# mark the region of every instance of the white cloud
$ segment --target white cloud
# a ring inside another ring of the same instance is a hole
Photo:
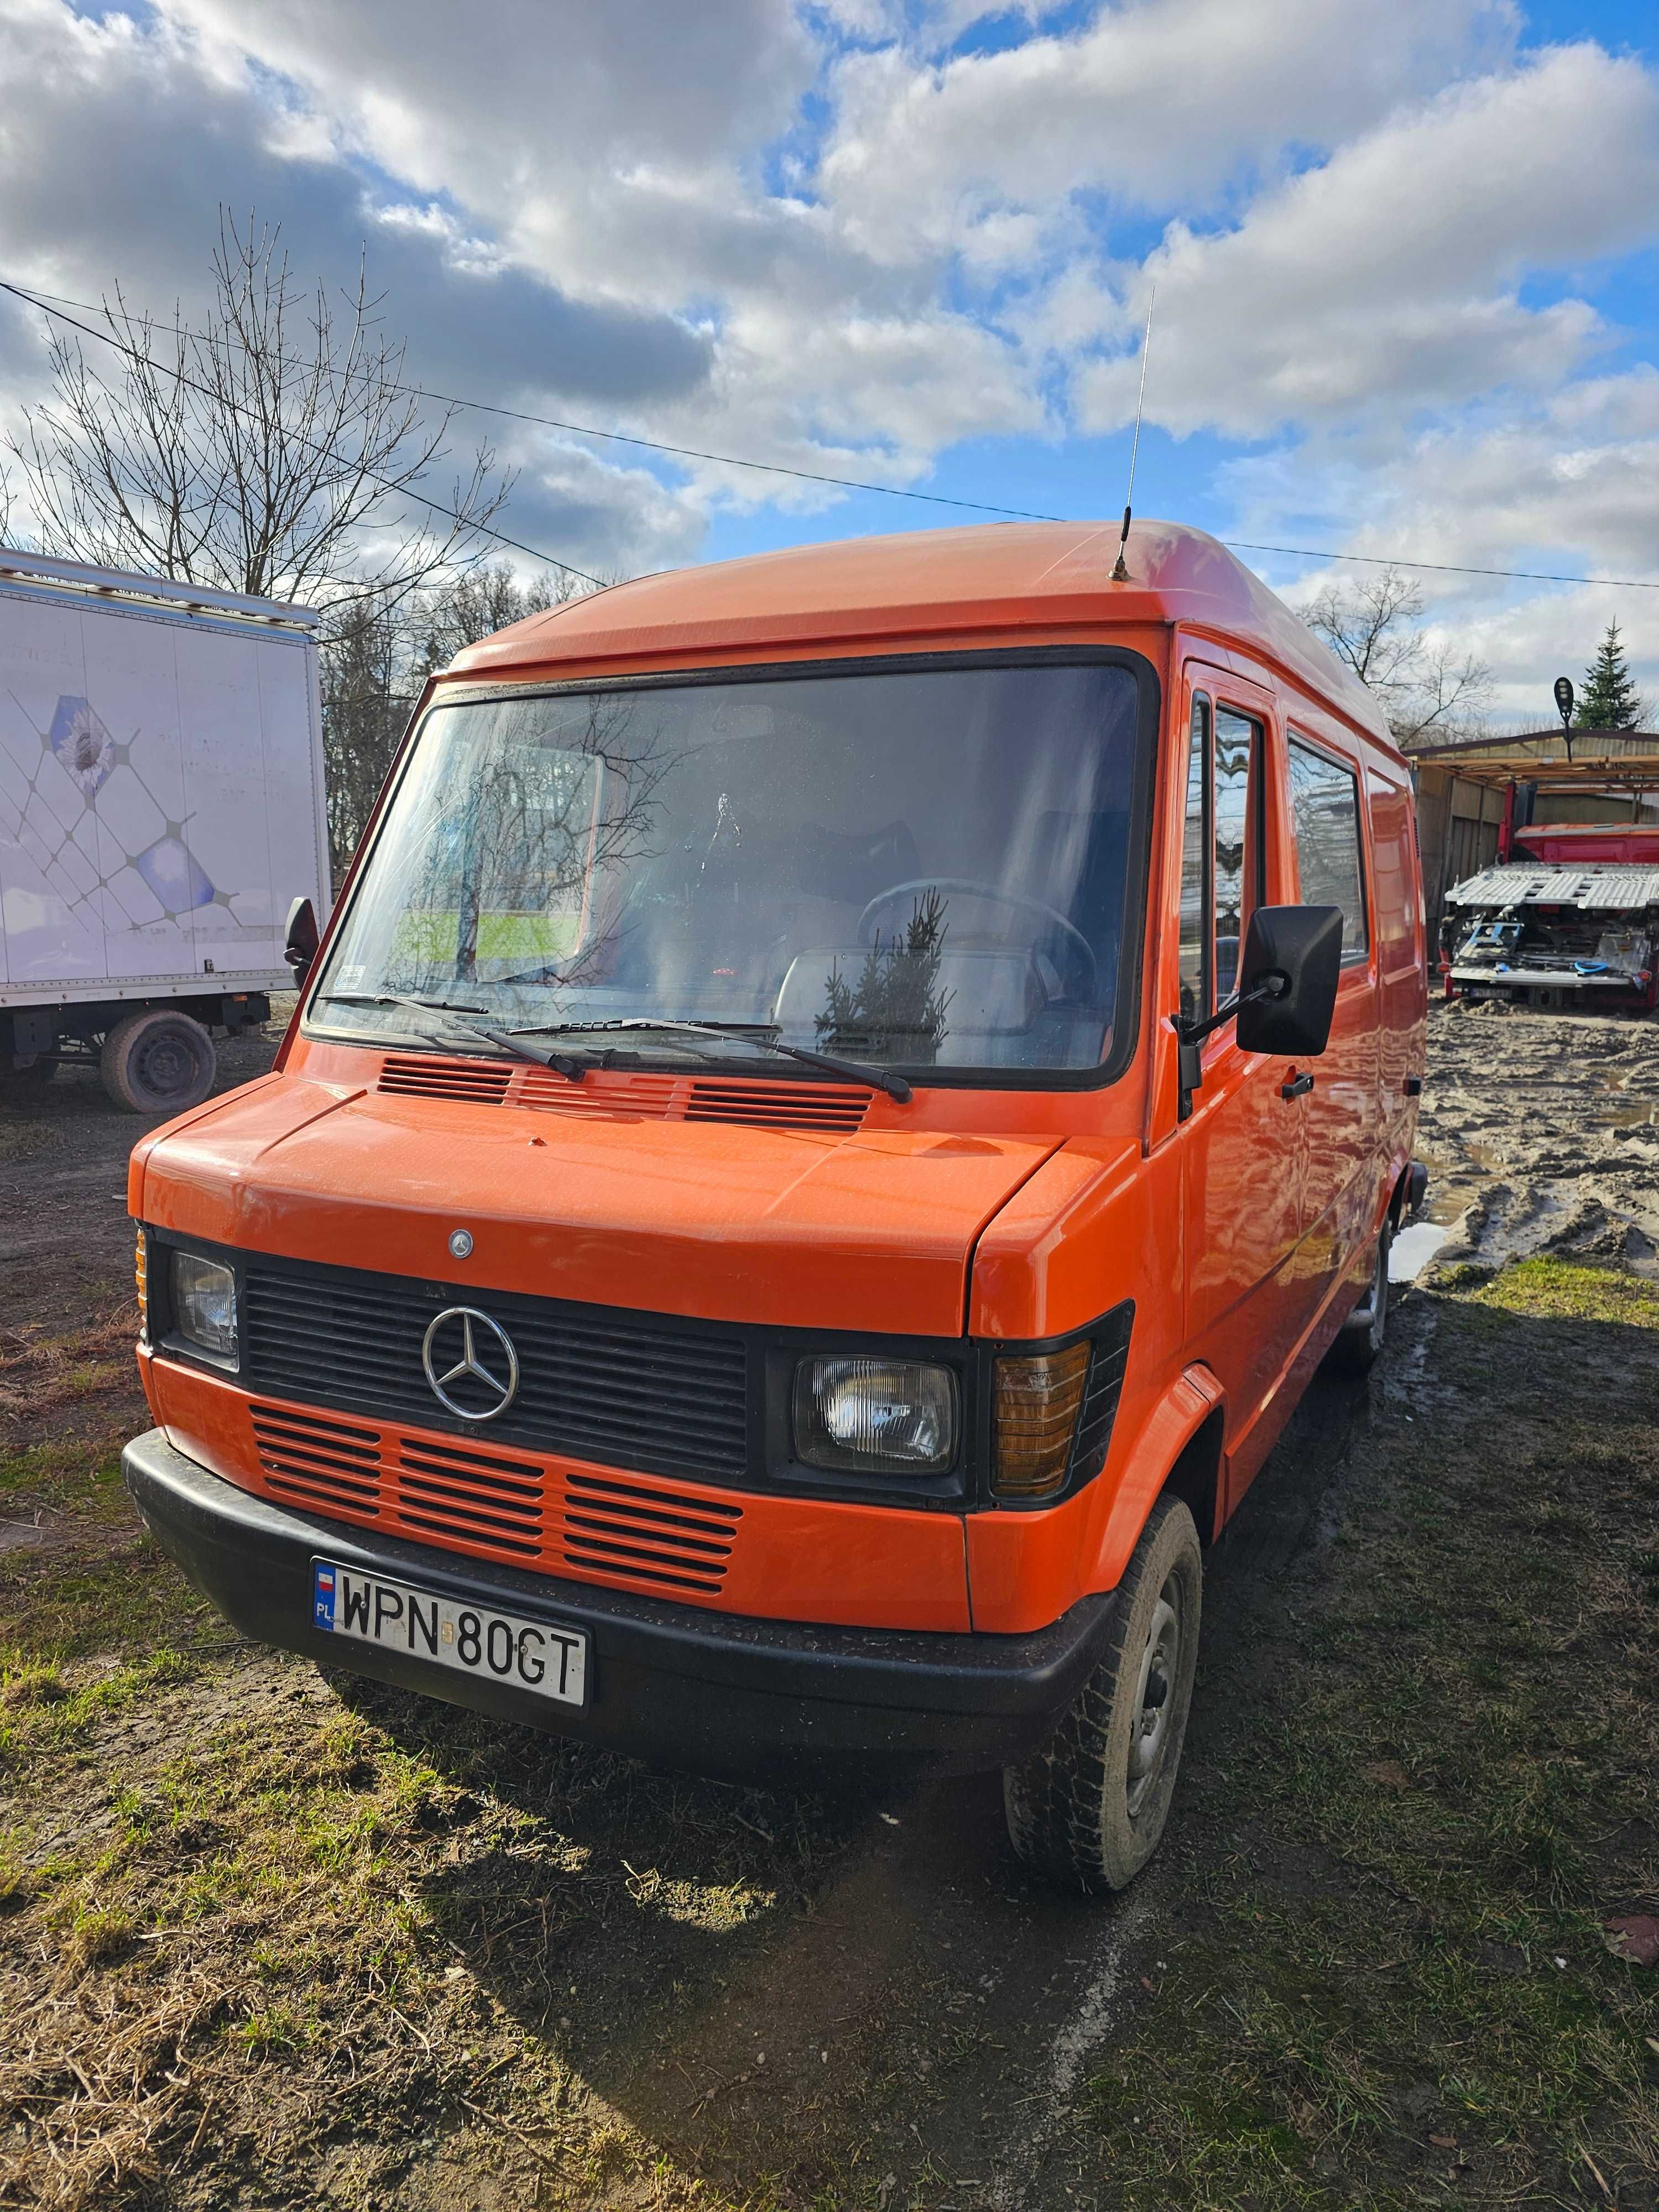
[[[1324,543],[1358,527],[1504,566],[1522,543],[1635,573],[1658,483],[1659,374],[1599,373],[1612,333],[1577,271],[1652,233],[1659,193],[1659,107],[1651,76],[1588,43],[1516,60],[1520,15],[1509,0],[1103,0],[1083,23],[1054,0],[154,0],[143,14],[76,16],[67,0],[0,0],[0,82],[23,87],[0,135],[0,264],[49,289],[94,298],[117,276],[145,304],[198,303],[219,202],[281,216],[297,268],[349,279],[361,240],[422,381],[511,404],[825,473],[914,484],[952,442],[1002,434],[1060,435],[1066,393],[1091,431],[1128,419],[1146,287],[1159,285],[1148,416],[1172,429],[1281,442],[1224,479],[1260,522],[1324,512]],[[695,462],[676,490],[621,448],[586,449],[518,426],[496,439],[523,474],[506,527],[596,569],[659,565],[694,554],[711,510],[771,504],[805,516],[835,501],[829,488]],[[27,392],[39,351],[0,313],[9,396]]]
[[[1326,147],[1509,40],[1513,11],[1501,0],[1395,0],[1390,7],[1358,9],[1328,0],[1127,0],[1073,34],[1036,37],[997,53],[963,55],[938,68],[921,66],[898,46],[848,57],[835,74],[836,119],[821,163],[819,186],[857,241],[876,258],[900,259],[923,246],[948,251],[978,223],[1015,209],[1060,210],[1079,192],[1106,194],[1120,204],[1152,209],[1200,205],[1246,162],[1277,161],[1290,143]]]
[[[1425,107],[1401,113],[1254,204],[1236,228],[1206,235],[1177,223],[1129,282],[1122,320],[1136,327],[1149,284],[1157,283],[1157,372],[1148,413],[1178,434],[1208,427],[1237,437],[1261,437],[1282,425],[1331,422],[1377,407],[1398,415],[1511,384],[1546,390],[1576,369],[1601,330],[1595,313],[1577,298],[1532,307],[1520,295],[1522,279],[1631,246],[1651,231],[1659,185],[1659,88],[1640,64],[1586,45],[1555,50],[1518,70],[1451,89]],[[1113,428],[1133,414],[1137,365],[1127,353],[1085,370],[1078,387],[1082,419],[1092,428]]]

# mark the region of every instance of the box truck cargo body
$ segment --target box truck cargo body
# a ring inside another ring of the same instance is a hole
[[[269,1016],[269,993],[291,982],[283,956],[286,913],[297,897],[327,903],[328,864],[314,613],[274,602],[14,552],[0,551],[0,1094],[46,1080],[66,1060],[96,1059],[112,1098],[135,1111],[176,1111],[205,1097],[214,1079],[214,1033],[233,1033]]]

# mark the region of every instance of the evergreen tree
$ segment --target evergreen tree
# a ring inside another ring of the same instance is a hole
[[[1609,730],[1632,730],[1640,728],[1645,708],[1629,672],[1616,619],[1611,620],[1594,661],[1585,672],[1583,690],[1577,702],[1575,720],[1577,726]]]

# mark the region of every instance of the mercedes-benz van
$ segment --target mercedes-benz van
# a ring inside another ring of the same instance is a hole
[[[150,1431],[126,1449],[126,1481],[158,1542],[238,1627],[322,1662],[663,1761],[753,1774],[852,1753],[947,1770],[1003,1769],[1011,1835],[1029,1864],[1090,1888],[1121,1887],[1157,1844],[1173,1790],[1195,1666],[1203,1562],[1322,1358],[1367,1365],[1385,1329],[1389,1237],[1421,1178],[1411,1162],[1427,1006],[1423,915],[1409,774],[1369,695],[1225,549],[1188,528],[1137,523],[1115,575],[1116,529],[1012,525],[825,545],[641,580],[531,617],[463,653],[428,689],[326,931],[301,904],[289,928],[302,999],[273,1072],[160,1129],[132,1157]]]

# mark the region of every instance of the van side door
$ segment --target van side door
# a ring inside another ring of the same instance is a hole
[[[1425,1052],[1428,971],[1421,875],[1417,856],[1413,798],[1403,777],[1387,775],[1373,767],[1367,769],[1378,965],[1380,1114],[1386,1164],[1403,1167],[1408,1156],[1416,1118],[1408,1085],[1421,1076]]]
[[[1255,1419],[1295,1336],[1296,1291],[1286,1278],[1299,1239],[1304,1097],[1281,1095],[1294,1072],[1282,1057],[1242,1052],[1228,1023],[1202,1045],[1202,1081],[1173,1140],[1181,1146],[1186,1231],[1188,1333],[1192,1356],[1207,1363],[1229,1393],[1231,1451]],[[1179,923],[1180,1003],[1184,1019],[1203,1018],[1235,990],[1239,955],[1252,910],[1280,896],[1282,833],[1269,700],[1218,670],[1190,664],[1188,763]]]
[[[1379,1099],[1379,1000],[1372,875],[1368,850],[1363,772],[1335,747],[1291,724],[1286,744],[1289,825],[1302,903],[1339,905],[1344,916],[1342,963],[1330,1040],[1323,1055],[1310,1062],[1303,1190],[1302,1249],[1296,1269],[1308,1299],[1308,1325],[1336,1282],[1370,1244],[1382,1174],[1382,1131]]]

